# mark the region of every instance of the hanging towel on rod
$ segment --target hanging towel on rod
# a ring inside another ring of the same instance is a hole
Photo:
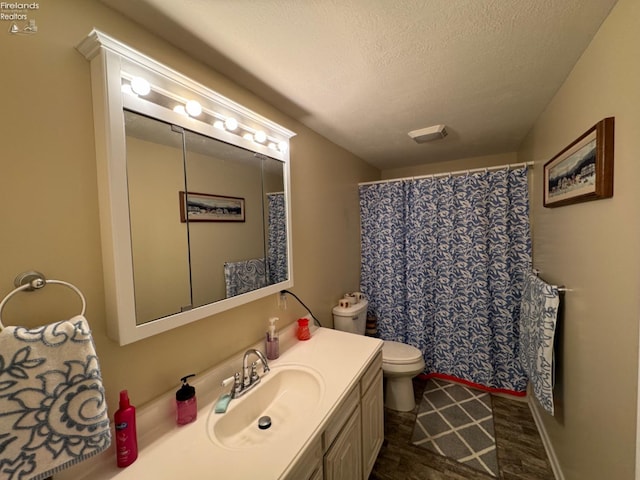
[[[106,400],[97,358],[88,322],[81,314],[71,319],[32,329],[22,327],[8,326],[0,331],[0,478],[41,480],[105,450],[112,443]]]
[[[560,299],[558,287],[548,284],[539,278],[533,271],[525,272],[523,292],[521,303],[519,338],[520,336],[520,361],[532,385],[534,394],[544,409],[553,416],[554,413],[553,394],[554,374],[553,353],[555,330]]]

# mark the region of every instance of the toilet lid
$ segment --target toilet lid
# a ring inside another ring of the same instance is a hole
[[[398,364],[411,363],[422,359],[422,353],[415,347],[395,341],[383,341],[383,362],[391,364]]]

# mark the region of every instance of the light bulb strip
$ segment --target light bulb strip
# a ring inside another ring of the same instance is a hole
[[[274,143],[277,150],[284,151],[280,146],[283,140],[272,136],[265,132],[266,136],[265,140],[260,142],[255,139],[256,132],[265,130],[259,130],[243,123],[235,116],[230,117],[235,118],[238,124],[237,128],[233,130],[228,130],[225,126],[224,130],[243,138],[245,133],[249,133],[252,137],[252,141],[258,144],[268,145],[270,143]],[[149,82],[152,91],[169,99],[176,102],[184,107],[189,100],[181,96]],[[203,105],[198,101],[201,107],[203,113],[215,120],[219,120],[223,122],[229,117],[210,109]],[[131,82],[134,76],[123,71],[121,74],[122,79]],[[194,117],[187,114],[189,118],[209,124],[211,122],[205,122],[197,117]]]

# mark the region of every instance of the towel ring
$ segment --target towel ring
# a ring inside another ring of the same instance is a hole
[[[41,288],[48,284],[58,284],[66,286],[70,288],[76,292],[80,298],[82,303],[82,310],[80,315],[84,315],[86,308],[86,301],[84,296],[78,288],[72,284],[61,280],[47,280],[42,273],[34,271],[20,273],[14,280],[14,285],[17,287],[4,297],[4,298],[0,303],[0,331],[5,328],[1,318],[3,309],[8,300],[16,293],[22,291],[33,291]]]

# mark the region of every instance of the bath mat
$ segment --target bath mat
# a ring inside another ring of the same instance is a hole
[[[418,412],[411,442],[415,445],[452,459],[495,477],[498,477],[498,468],[494,428],[490,394],[440,379],[430,379],[427,383]]]

